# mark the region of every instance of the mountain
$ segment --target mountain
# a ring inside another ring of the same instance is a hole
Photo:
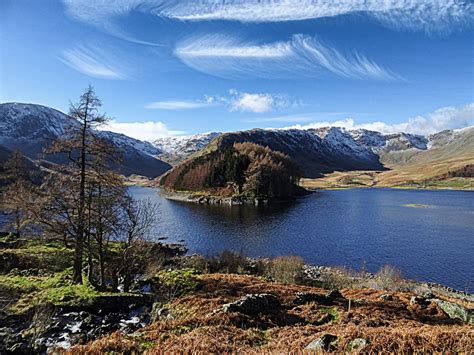
[[[207,133],[185,136],[175,136],[160,138],[151,143],[162,152],[157,156],[172,164],[176,164],[182,161],[189,156],[204,148],[208,143],[222,133],[211,132]]]
[[[379,170],[383,169],[378,156],[370,149],[360,144],[347,132],[339,128],[315,129],[304,130],[293,129],[285,130],[265,130],[259,129],[221,134],[210,143],[203,151],[215,150],[231,146],[235,143],[249,142],[268,147],[272,150],[286,154],[291,158],[300,170],[303,177],[313,178],[322,176],[322,174],[338,170]]]
[[[32,159],[37,159],[45,147],[59,137],[63,136],[69,127],[73,127],[79,124],[76,120],[57,110],[42,105],[19,103],[5,103],[0,105],[0,144],[9,149],[20,149],[24,155]],[[148,142],[143,142],[121,134],[105,131],[96,131],[96,135],[108,141],[122,153],[123,159],[122,164],[117,168],[119,172],[125,175],[137,174],[153,178],[162,174],[172,167],[168,164],[155,157],[163,152]],[[57,163],[65,160],[57,157],[47,157],[46,159]]]
[[[361,129],[347,131],[360,144],[370,148],[377,154],[381,154],[393,151],[398,151],[410,149],[416,149],[425,150],[427,149],[428,139],[424,136],[405,133],[383,134],[379,132]]]
[[[358,141],[362,142],[376,151],[387,170],[381,172],[357,171],[336,172],[328,175],[321,179],[303,181],[303,186],[311,188],[344,187],[371,186],[388,187],[397,186],[474,189],[474,126],[458,130],[447,130],[425,137],[401,134],[396,137],[392,134],[388,139],[379,133],[370,131],[353,133]],[[395,145],[398,149],[392,149]]]

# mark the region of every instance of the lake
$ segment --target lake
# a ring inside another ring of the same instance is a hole
[[[438,190],[356,189],[318,191],[293,203],[270,206],[227,206],[201,205],[167,200],[159,196],[157,189],[133,186],[130,190],[134,197],[139,199],[148,198],[159,204],[159,224],[157,235],[164,237],[170,242],[184,242],[190,251],[210,256],[224,250],[232,250],[256,257],[260,256],[299,255],[308,263],[332,266],[345,266],[358,270],[364,263],[369,271],[374,272],[387,263],[400,269],[405,277],[423,281],[436,282],[462,290],[474,292],[474,192]]]

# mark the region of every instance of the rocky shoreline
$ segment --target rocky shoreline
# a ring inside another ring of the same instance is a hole
[[[271,199],[263,197],[257,197],[235,196],[227,197],[217,196],[210,194],[200,194],[189,192],[182,192],[166,190],[160,190],[160,195],[166,199],[175,201],[211,205],[236,206],[242,205],[253,206],[259,206],[278,203],[285,203],[295,201],[298,197],[293,197],[286,199]],[[307,195],[313,193],[314,191],[305,190],[308,192],[303,195]]]

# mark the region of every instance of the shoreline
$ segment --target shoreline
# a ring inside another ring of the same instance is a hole
[[[290,198],[282,200],[271,200],[267,198],[263,198],[239,196],[224,197],[207,194],[202,194],[191,192],[186,192],[172,191],[160,189],[159,195],[166,199],[174,201],[199,204],[216,205],[238,206],[243,205],[249,205],[258,206],[272,204],[284,203],[294,201],[300,196]],[[307,190],[309,195],[314,192],[310,190]]]

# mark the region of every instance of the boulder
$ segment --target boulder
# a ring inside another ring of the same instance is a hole
[[[341,293],[340,291],[336,290],[331,290],[324,296],[329,300],[333,300],[344,299],[344,297]]]
[[[394,299],[393,295],[389,294],[383,294],[379,296],[379,300],[380,299],[384,301],[393,301]]]
[[[328,301],[326,297],[322,295],[303,292],[298,292],[296,295],[294,301],[293,299],[293,304],[297,305],[301,305],[314,302],[317,303],[324,303],[324,305]]]
[[[326,295],[322,295],[303,292],[298,292],[294,300],[292,304],[299,305],[305,304],[313,302],[326,305],[332,304],[335,301],[344,299],[343,295],[337,290],[330,290]]]
[[[330,334],[327,333],[318,338],[314,340],[305,347],[305,350],[316,352],[329,351],[333,350],[334,346],[333,347],[334,342],[339,338],[337,336]]]
[[[357,351],[361,350],[366,346],[367,346],[369,342],[366,339],[362,338],[354,338],[356,339],[351,340],[347,346],[346,350],[350,352],[351,351]]]
[[[474,324],[474,311],[467,309],[462,306],[455,303],[442,300],[438,299],[432,299],[443,311],[448,316],[453,319],[459,319],[469,324]]]
[[[155,302],[152,307],[152,309],[150,313],[150,320],[151,322],[155,322],[165,320],[170,320],[174,319],[174,317],[170,309],[163,307],[163,304],[159,302]]]
[[[418,305],[422,307],[422,308],[426,308],[431,302],[430,300],[423,297],[417,296],[412,296],[410,300],[410,304],[413,305]]]
[[[271,294],[248,294],[240,299],[234,302],[223,305],[221,309],[224,312],[237,312],[248,315],[269,314],[275,314],[281,311],[281,305],[277,297]]]

